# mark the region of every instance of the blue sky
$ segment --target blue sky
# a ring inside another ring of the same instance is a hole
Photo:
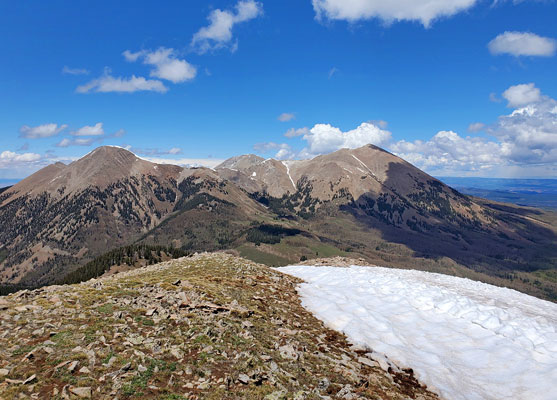
[[[369,142],[385,147],[434,175],[524,177],[557,177],[557,84],[556,27],[557,5],[556,1],[394,0],[387,3],[377,0],[216,1],[210,0],[167,1],[162,5],[146,1],[97,1],[93,9],[89,1],[32,1],[4,2],[0,5],[0,49],[4,57],[0,67],[0,178],[20,178],[53,161],[69,162],[101,144],[120,145],[152,160],[212,165],[225,158],[248,152],[281,158],[307,158],[343,147],[357,147]]]

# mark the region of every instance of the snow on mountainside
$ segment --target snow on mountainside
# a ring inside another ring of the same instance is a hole
[[[298,288],[304,306],[332,328],[345,333],[351,342],[371,348],[373,352],[386,355],[397,364],[413,368],[418,379],[448,399],[476,400],[529,399],[546,400],[555,399],[554,385],[557,380],[557,305],[515,291],[465,279],[419,271],[357,266],[345,267],[289,266],[277,270],[305,280]]]

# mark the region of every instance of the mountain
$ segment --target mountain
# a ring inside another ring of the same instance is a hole
[[[447,273],[512,287],[546,298],[557,299],[557,283],[553,277],[557,268],[557,218],[550,212],[498,203],[464,195],[392,154],[375,146],[369,145],[356,149],[344,149],[309,160],[283,161],[248,155],[231,158],[215,168],[185,168],[148,162],[121,148],[101,147],[67,166],[59,163],[47,167],[0,194],[0,268],[0,282],[34,285],[56,281],[85,263],[112,249],[134,243],[178,248],[190,252],[232,249],[242,256],[270,265],[283,265],[310,258],[351,254],[377,264]]]

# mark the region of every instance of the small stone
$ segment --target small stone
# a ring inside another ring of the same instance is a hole
[[[68,367],[69,368],[67,368],[70,373],[72,373],[74,372],[76,368],[79,363],[79,361],[72,361]]]
[[[152,316],[156,311],[157,313],[157,310],[153,308],[154,309],[150,309],[144,314],[147,316]]]
[[[147,371],[148,369],[144,366],[140,364],[137,369],[138,369],[139,372],[142,373]]]
[[[23,357],[22,361],[29,360],[33,359],[35,357],[34,352],[36,350],[32,350]]]
[[[70,363],[70,361],[66,361],[62,362],[54,367],[56,368],[54,369],[58,369]]]
[[[103,366],[107,367],[107,368],[112,366],[115,361],[116,361],[116,357],[112,356],[106,364],[103,364]]]
[[[179,279],[174,282],[173,283],[174,286],[178,286],[180,285],[182,281]]]
[[[9,384],[18,384],[18,385],[23,383],[23,381],[21,380],[6,379],[3,381]]]
[[[7,369],[0,369],[0,376],[6,376],[8,375],[10,371]]]
[[[35,376],[37,375],[33,374],[24,381],[23,382],[24,385],[29,384],[35,381],[37,377]]]
[[[292,345],[285,345],[278,348],[279,352],[282,358],[294,360],[297,360],[299,357],[297,352]]]
[[[90,374],[91,371],[86,367],[81,367],[83,368],[79,369],[79,373],[88,374]]]
[[[286,398],[286,392],[284,391],[276,391],[272,393],[265,396],[264,399],[265,400],[281,400]]]
[[[330,384],[329,380],[326,377],[319,380],[318,385],[319,390],[323,391],[327,390]]]
[[[43,347],[43,349],[47,354],[51,354],[55,351],[52,348],[48,347]]]
[[[74,388],[70,388],[69,391],[73,394],[80,398],[91,398],[92,396],[92,391],[91,387],[76,387]]]
[[[131,368],[131,364],[132,366],[131,362],[128,362],[128,363],[124,365],[121,369],[121,371],[125,371],[123,372],[130,370]]]
[[[177,348],[173,348],[170,350],[170,354],[174,356],[174,357],[178,359],[182,359],[183,357],[183,352]]]
[[[359,357],[358,360],[358,362],[365,365],[373,368],[374,367],[378,367],[379,365],[378,363],[365,357]]]
[[[238,377],[238,381],[243,384],[248,384],[250,379],[249,379],[248,375],[244,374],[240,374]]]

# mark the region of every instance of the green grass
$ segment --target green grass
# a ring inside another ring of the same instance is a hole
[[[112,314],[114,310],[114,306],[112,304],[108,304],[108,303],[98,307],[97,310],[98,312],[106,314]]]
[[[289,259],[272,254],[261,251],[249,245],[244,245],[237,248],[241,256],[255,262],[263,264],[270,266],[281,266],[290,264],[291,262]]]

